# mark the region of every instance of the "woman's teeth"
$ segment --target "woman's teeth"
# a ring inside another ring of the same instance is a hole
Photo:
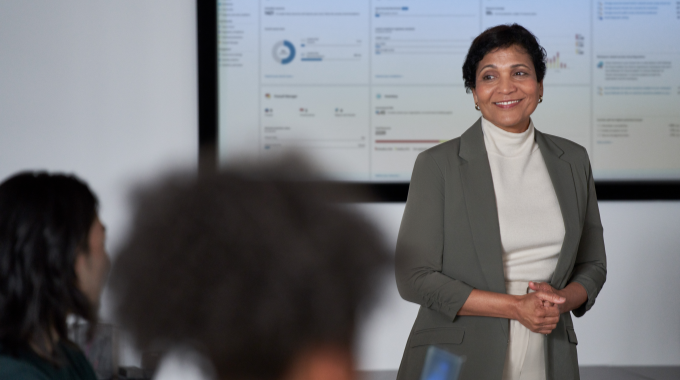
[[[512,100],[514,101],[497,102],[494,104],[501,105],[508,105],[517,103],[521,100]]]

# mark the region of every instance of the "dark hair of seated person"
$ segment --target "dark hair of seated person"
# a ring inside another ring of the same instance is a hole
[[[62,344],[76,346],[68,340],[67,315],[72,314],[90,322],[95,322],[95,307],[79,288],[75,269],[77,254],[89,251],[88,238],[91,227],[97,217],[98,200],[86,184],[74,176],[36,172],[25,172],[13,176],[0,184],[0,347],[3,355],[15,356],[29,352],[56,367],[64,364],[64,356],[57,348]]]
[[[486,55],[497,50],[507,48],[514,46],[521,48],[530,56],[534,66],[538,83],[542,82],[546,73],[546,51],[539,43],[537,37],[524,27],[516,23],[509,25],[500,25],[487,29],[474,39],[470,47],[462,68],[464,84],[468,93],[476,87],[476,79],[479,62],[483,60]]]
[[[326,203],[317,188],[305,182],[286,179],[287,165],[283,163],[280,167],[233,169],[194,178],[172,177],[137,195],[131,235],[118,254],[112,270],[111,284],[121,324],[130,331],[139,349],[165,350],[175,346],[190,346],[209,360],[220,379],[278,379],[290,372],[294,362],[303,354],[322,347],[336,348],[350,355],[358,317],[369,304],[388,256],[374,227],[344,206]]]

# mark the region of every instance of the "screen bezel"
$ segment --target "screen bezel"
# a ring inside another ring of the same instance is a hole
[[[199,172],[218,170],[219,165],[218,144],[219,106],[218,99],[219,95],[218,80],[218,29],[217,0],[197,0],[197,43],[198,75],[198,116],[199,150]],[[596,181],[595,185],[598,200],[613,201],[680,200],[680,181]],[[354,189],[361,191],[349,193],[362,194],[374,194],[369,197],[360,196],[349,200],[358,202],[367,201],[394,202],[405,202],[408,194],[409,183],[372,183],[336,182],[331,185],[340,188]]]

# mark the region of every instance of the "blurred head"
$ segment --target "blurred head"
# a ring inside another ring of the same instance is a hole
[[[171,177],[138,195],[132,233],[114,263],[111,282],[120,322],[130,331],[139,349],[165,350],[177,346],[189,346],[207,356],[221,379],[321,379],[344,380],[353,374],[351,350],[358,312],[365,306],[380,278],[380,271],[388,256],[379,241],[377,231],[365,221],[342,207],[323,202],[310,184],[270,178],[274,169],[229,170],[196,178]]]
[[[97,215],[98,200],[86,184],[74,176],[36,172],[26,172],[15,175],[0,184],[0,342],[6,347],[12,349],[31,347],[41,355],[49,357],[54,344],[59,339],[67,340],[66,317],[71,313],[90,322],[94,322],[100,292],[105,280],[108,266],[108,258],[104,249],[104,229]]]
[[[518,24],[500,25],[486,30],[473,41],[463,66],[463,78],[467,90],[473,93],[475,104],[479,107],[483,117],[502,129],[512,132],[523,132],[528,127],[531,116],[543,95],[543,81],[546,71],[545,59],[546,53],[533,34]]]

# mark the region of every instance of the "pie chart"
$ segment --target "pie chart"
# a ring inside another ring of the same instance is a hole
[[[276,43],[273,48],[272,52],[275,60],[276,61],[281,64],[288,64],[292,62],[295,57],[295,48],[293,44],[287,40],[283,40]]]

